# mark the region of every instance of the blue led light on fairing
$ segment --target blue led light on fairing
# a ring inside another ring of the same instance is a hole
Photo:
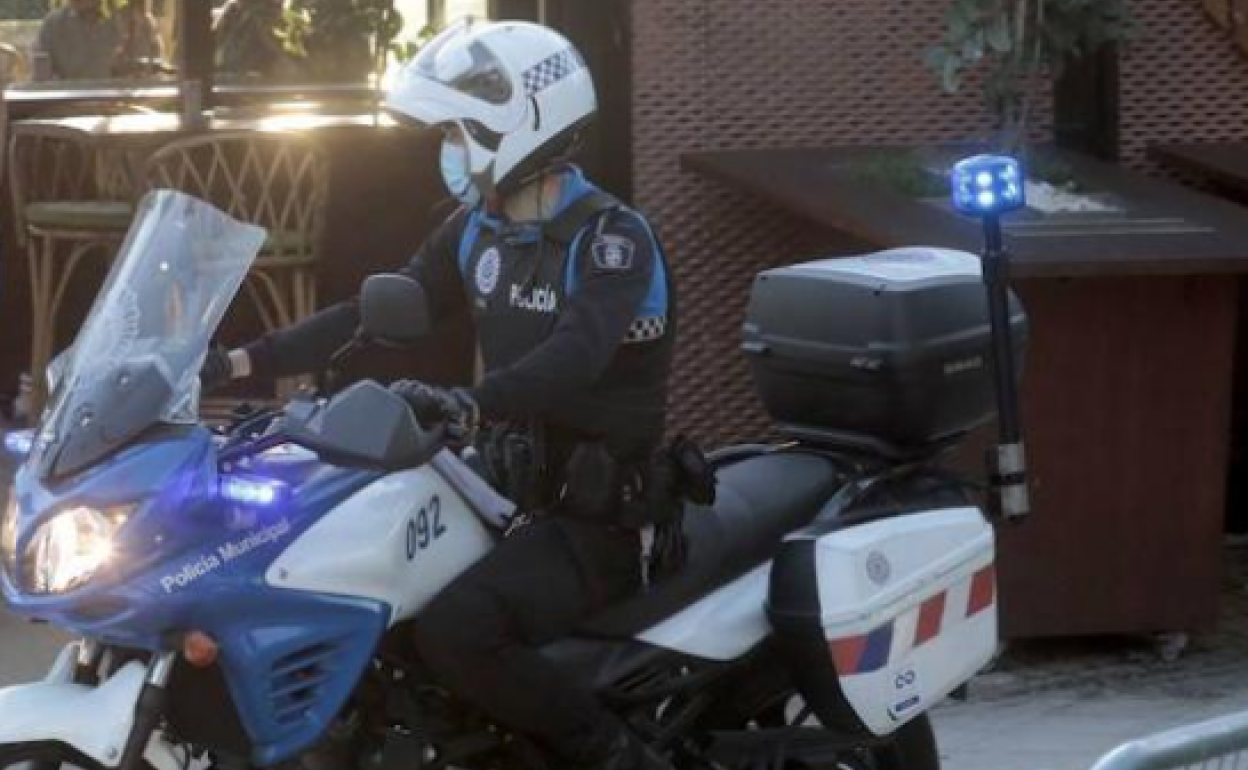
[[[277,479],[269,479],[257,476],[225,475],[220,478],[220,493],[223,498],[242,505],[261,507],[270,507],[280,503],[286,498],[287,486]]]
[[[960,212],[977,217],[998,215],[1021,208],[1025,205],[1025,189],[1021,166],[1017,160],[1008,156],[978,155],[961,161],[954,166],[950,177],[953,206]]]
[[[4,438],[4,447],[7,452],[15,456],[22,457],[28,456],[32,452],[34,441],[34,431],[30,430],[20,430],[5,433]]]

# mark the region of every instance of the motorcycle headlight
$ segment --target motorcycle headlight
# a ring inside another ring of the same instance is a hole
[[[112,509],[107,511],[81,506],[62,511],[38,528],[25,548],[24,581],[26,589],[36,594],[55,594],[64,593],[84,584],[102,567],[108,563],[113,554],[113,537],[128,517],[130,509]]]
[[[0,509],[0,563],[5,571],[11,578],[15,577],[17,557],[17,528],[18,520],[16,491],[11,485],[7,492],[3,509]]]

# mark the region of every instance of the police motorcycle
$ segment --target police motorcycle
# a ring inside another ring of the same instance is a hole
[[[258,413],[216,433],[198,423],[198,370],[213,335],[263,241],[264,233],[178,192],[156,191],[145,200],[118,259],[74,344],[51,367],[52,398],[36,431],[6,436],[7,449],[24,457],[0,522],[0,586],[10,610],[75,634],[43,681],[0,689],[0,766],[104,770],[326,766],[379,770],[548,766],[538,749],[445,694],[403,646],[404,627],[441,588],[494,546],[507,506],[450,451],[444,426],[424,426],[383,386],[365,380],[326,398],[294,400],[278,413]],[[684,510],[685,564],[544,651],[589,685],[637,734],[681,768],[805,767],[932,770],[940,766],[927,711],[983,668],[998,646],[993,530],[973,491],[939,462],[967,431],[992,417],[995,389],[989,370],[1006,370],[1005,405],[1013,396],[1010,366],[992,366],[991,340],[1010,352],[1022,339],[1026,319],[999,279],[986,301],[978,256],[922,247],[788,267],[761,273],[754,287],[744,341],[761,397],[779,424],[782,441],[715,451],[716,500]],[[378,276],[362,289],[363,337],[398,343],[421,333],[420,287],[397,276]],[[1002,438],[995,509],[1017,515],[1026,505],[1017,433]],[[1017,167],[983,164],[958,188],[986,210],[989,195],[1014,196]]]

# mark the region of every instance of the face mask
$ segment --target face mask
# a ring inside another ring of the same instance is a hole
[[[456,198],[469,207],[475,207],[481,200],[481,194],[473,182],[470,174],[467,149],[462,145],[444,140],[441,147],[440,166],[442,177],[447,190]]]

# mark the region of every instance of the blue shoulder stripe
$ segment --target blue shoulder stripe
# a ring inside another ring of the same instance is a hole
[[[468,268],[468,262],[471,258],[472,250],[478,238],[481,226],[479,210],[473,210],[469,215],[459,244],[458,261],[461,275],[466,276]]]
[[[616,211],[625,211],[636,217],[641,223],[651,241],[656,257],[655,267],[650,288],[639,313],[639,318],[654,318],[666,316],[668,311],[668,281],[666,261],[661,246],[650,225],[646,219],[630,209],[609,209],[593,219],[576,236],[570,246],[565,275],[565,294],[569,296],[576,290],[578,283],[577,268],[577,260],[580,256],[580,247],[583,236],[601,216],[607,216]]]

